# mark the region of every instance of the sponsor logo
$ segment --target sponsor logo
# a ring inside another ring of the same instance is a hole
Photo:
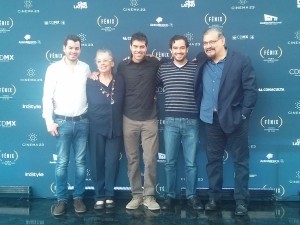
[[[170,58],[171,56],[170,57],[170,52],[163,52],[156,50],[158,49],[153,49],[151,53],[153,55],[160,58]]]
[[[206,24],[211,27],[224,27],[222,26],[226,23],[227,19],[227,16],[223,13],[222,13],[219,15],[210,15],[208,12],[205,16],[205,20],[204,18]]]
[[[50,190],[54,195],[56,192],[56,187],[55,182],[54,182],[50,184]],[[74,190],[74,186],[71,186],[68,182],[67,185],[67,189],[70,190]]]
[[[253,34],[237,34],[232,36],[232,40],[237,41],[249,40],[253,40],[255,39],[255,35]]]
[[[279,131],[282,125],[283,125],[283,121],[282,117],[278,116],[273,118],[268,118],[265,116],[263,116],[260,121],[260,125],[262,126],[265,131],[270,132],[275,132]]]
[[[34,68],[29,68],[28,70],[27,68],[26,74],[26,78],[20,78],[20,81],[23,82],[43,82],[43,79],[41,78],[35,78],[36,75],[35,70]]]
[[[257,174],[249,174],[250,179],[251,178],[254,178],[258,176]]]
[[[18,9],[17,12],[21,14],[40,13],[40,10],[36,9],[34,9],[33,5],[33,1],[31,0],[24,0],[24,9]]]
[[[293,144],[291,145],[296,146],[300,146],[300,138],[295,141],[291,143]]]
[[[9,100],[13,98],[16,93],[17,89],[16,88],[12,83],[11,86],[3,86],[1,87],[0,85],[0,99],[5,100]]]
[[[39,40],[34,40],[36,41],[32,40],[29,39],[31,39],[31,35],[30,34],[26,34],[24,37],[25,40],[19,41],[18,43],[22,45],[32,45],[41,44],[41,41]]]
[[[183,35],[188,39],[190,47],[191,46],[197,46],[195,47],[201,46],[201,43],[199,42],[194,42],[194,34],[190,32],[188,32]]]
[[[48,50],[45,55],[46,60],[50,63],[53,63],[58,61],[62,59],[63,58],[63,54],[62,53],[52,52],[49,50]]]
[[[85,34],[81,33],[76,36],[80,37],[82,43],[81,44],[82,46],[87,47],[92,47],[95,45],[92,43],[87,42],[87,36]]]
[[[52,160],[49,161],[50,164],[56,164],[58,159],[58,155],[57,154],[53,154],[52,156]]]
[[[165,186],[161,186],[160,183],[157,183],[156,188],[156,193],[159,195],[164,193],[165,191]]]
[[[281,198],[285,193],[285,189],[283,185],[280,185],[274,188],[272,187],[269,188],[268,185],[264,185],[263,188],[264,189],[268,189],[268,190],[270,189],[275,191],[275,196],[276,194],[277,198]]]
[[[227,151],[225,149],[223,157],[223,163],[225,163],[228,159],[229,155]]]
[[[13,29],[14,22],[12,18],[10,17],[6,18],[8,19],[0,19],[0,34],[3,33],[3,34],[8,32],[11,31],[12,27]]]
[[[278,17],[266,14],[264,14],[264,21],[259,23],[262,25],[278,25],[283,23],[280,21],[278,21]]]
[[[166,155],[163,153],[158,152],[158,158],[157,162],[161,163],[165,163],[166,161]]]
[[[157,17],[156,19],[156,23],[152,23],[151,22],[150,27],[155,27],[164,28],[173,27],[173,23],[163,23],[163,20],[165,20],[161,17]]]
[[[8,128],[15,127],[17,126],[16,121],[0,121],[0,127],[4,128]]]
[[[7,166],[10,166],[15,164],[19,157],[18,152],[15,150],[9,151],[5,151],[0,149],[0,164]]]
[[[44,21],[44,23],[45,26],[49,26],[64,25],[62,26],[66,25],[66,24],[65,20],[48,20]]]
[[[283,52],[281,48],[282,47],[277,46],[277,48],[271,49],[263,47],[260,50],[260,55],[264,62],[270,63],[274,63],[280,60],[278,59],[282,56]]]
[[[261,92],[285,92],[285,88],[258,88],[258,91]]]
[[[3,62],[10,62],[15,60],[14,57],[14,55],[8,54],[0,54],[0,63]]]
[[[118,25],[119,24],[119,20],[117,16],[113,15],[115,16],[113,16],[109,18],[110,17],[105,17],[99,16],[97,19],[97,23],[99,27],[100,27],[102,31],[109,32],[114,31]]]
[[[29,135],[28,133],[27,140],[28,141],[30,142],[24,142],[22,143],[22,147],[43,147],[46,145],[42,142],[38,142],[38,135],[34,133],[30,133]]]
[[[300,45],[300,30],[299,30],[295,32],[294,33],[294,38],[297,40],[289,41],[286,43],[289,45]]]
[[[298,102],[295,102],[294,106],[295,104],[294,108],[298,111],[288,111],[288,114],[291,115],[300,115],[300,101],[296,101]]]
[[[297,8],[300,8],[300,0],[296,0]]]
[[[196,6],[195,1],[196,0],[186,0],[182,5],[181,3],[181,8],[192,8],[190,7],[194,8]]]
[[[146,10],[146,8],[142,7],[138,7],[139,5],[139,0],[130,0],[130,6],[132,7],[125,7],[124,6],[123,11],[128,12],[145,12]]]
[[[78,2],[77,3],[77,4],[73,6],[75,10],[76,9],[83,10],[83,9],[87,9],[88,7],[88,6],[87,2],[84,2],[80,1]]]
[[[291,184],[295,184],[299,185],[300,183],[300,171],[299,170],[295,172],[295,179],[291,180],[293,179],[289,180],[290,185]]]
[[[36,178],[40,177],[44,177],[45,176],[44,173],[40,172],[25,172],[25,177],[38,177]]]
[[[279,159],[278,161],[278,159],[274,159],[274,154],[270,153],[269,152],[266,156],[267,159],[264,159],[260,160],[260,163],[266,163],[275,164],[284,163],[284,160],[283,159]]]
[[[300,76],[300,69],[290,69],[289,72],[290,75],[299,76]]]
[[[252,5],[248,5],[247,6],[248,2],[247,0],[239,0],[238,3],[240,5],[237,5],[231,6],[231,9],[234,10],[254,10],[255,8],[256,7]]]

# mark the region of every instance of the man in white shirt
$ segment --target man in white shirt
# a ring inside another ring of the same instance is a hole
[[[82,200],[85,189],[86,167],[86,151],[88,135],[88,126],[89,124],[86,113],[87,109],[86,88],[86,80],[90,73],[90,69],[87,64],[78,60],[81,50],[81,41],[79,37],[75,35],[70,35],[65,38],[63,49],[65,55],[61,60],[50,65],[47,69],[45,77],[43,101],[43,117],[45,120],[48,132],[57,139],[56,147],[58,156],[55,170],[56,186],[56,194],[58,202],[52,210],[53,215],[58,216],[64,214],[67,208],[68,194],[67,176],[70,152],[72,147],[75,159],[75,179],[73,196],[75,212],[82,213],[86,211],[86,207]]]

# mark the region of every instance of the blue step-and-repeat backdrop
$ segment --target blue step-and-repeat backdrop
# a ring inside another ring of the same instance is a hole
[[[299,57],[300,49],[300,0],[259,0],[144,0],[70,0],[66,1],[20,0],[8,1],[0,0],[0,169],[1,173],[0,186],[31,186],[33,197],[54,197],[55,189],[54,169],[57,156],[55,150],[55,139],[48,134],[42,116],[42,100],[44,76],[48,65],[61,59],[63,55],[62,49],[64,37],[68,34],[76,34],[82,38],[82,49],[81,60],[89,64],[92,70],[96,69],[94,62],[96,50],[104,47],[112,50],[117,62],[129,55],[129,47],[131,34],[140,30],[149,37],[148,53],[161,57],[169,57],[168,40],[175,34],[185,35],[190,42],[189,58],[193,59],[202,48],[202,31],[208,27],[215,26],[222,27],[225,33],[228,47],[241,51],[250,56],[256,71],[259,91],[257,106],[252,116],[249,136],[251,157],[250,162],[250,188],[257,190],[275,189],[277,200],[299,200],[300,180],[300,65]],[[120,168],[115,190],[130,191],[127,173],[127,160],[123,149],[120,156]],[[198,178],[198,188],[205,189],[208,185],[205,169],[206,158],[201,134],[198,158],[199,169]],[[158,157],[158,170],[157,195],[162,196],[165,188],[164,171],[165,153],[161,142]],[[234,175],[229,151],[224,156],[224,188],[232,188]],[[178,166],[178,188],[185,187],[185,178],[182,159]],[[69,189],[72,191],[74,166],[72,160],[70,164]],[[163,105],[164,89],[157,89],[159,104]],[[90,174],[88,169],[86,189],[92,189]],[[164,121],[162,112],[159,119],[161,139]]]

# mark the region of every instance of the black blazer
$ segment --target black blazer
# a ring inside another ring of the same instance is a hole
[[[235,51],[228,50],[224,67],[220,83],[218,98],[218,115],[221,127],[225,133],[231,133],[238,127],[242,120],[242,114],[247,118],[249,117],[256,103],[257,97],[256,77],[249,57],[247,57]],[[203,93],[203,69],[205,64],[208,60],[208,58],[204,52],[200,52],[197,57],[198,66],[196,70],[195,81],[195,97],[198,107],[200,107]]]

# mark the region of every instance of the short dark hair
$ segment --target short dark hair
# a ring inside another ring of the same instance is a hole
[[[130,45],[131,44],[132,46],[133,41],[137,40],[138,41],[144,41],[146,46],[148,45],[148,39],[147,37],[144,33],[140,32],[136,32],[138,33],[134,33],[131,37]]]
[[[169,44],[170,49],[172,49],[172,45],[176,42],[174,41],[180,40],[184,40],[185,44],[187,48],[189,47],[189,43],[187,37],[186,37],[182,35],[175,35],[170,39]]]
[[[76,35],[70,34],[72,35],[68,35],[65,39],[64,42],[64,46],[68,46],[67,45],[68,40],[71,40],[75,42],[79,42],[80,44],[80,48],[81,46],[81,41],[80,37],[79,37]]]

